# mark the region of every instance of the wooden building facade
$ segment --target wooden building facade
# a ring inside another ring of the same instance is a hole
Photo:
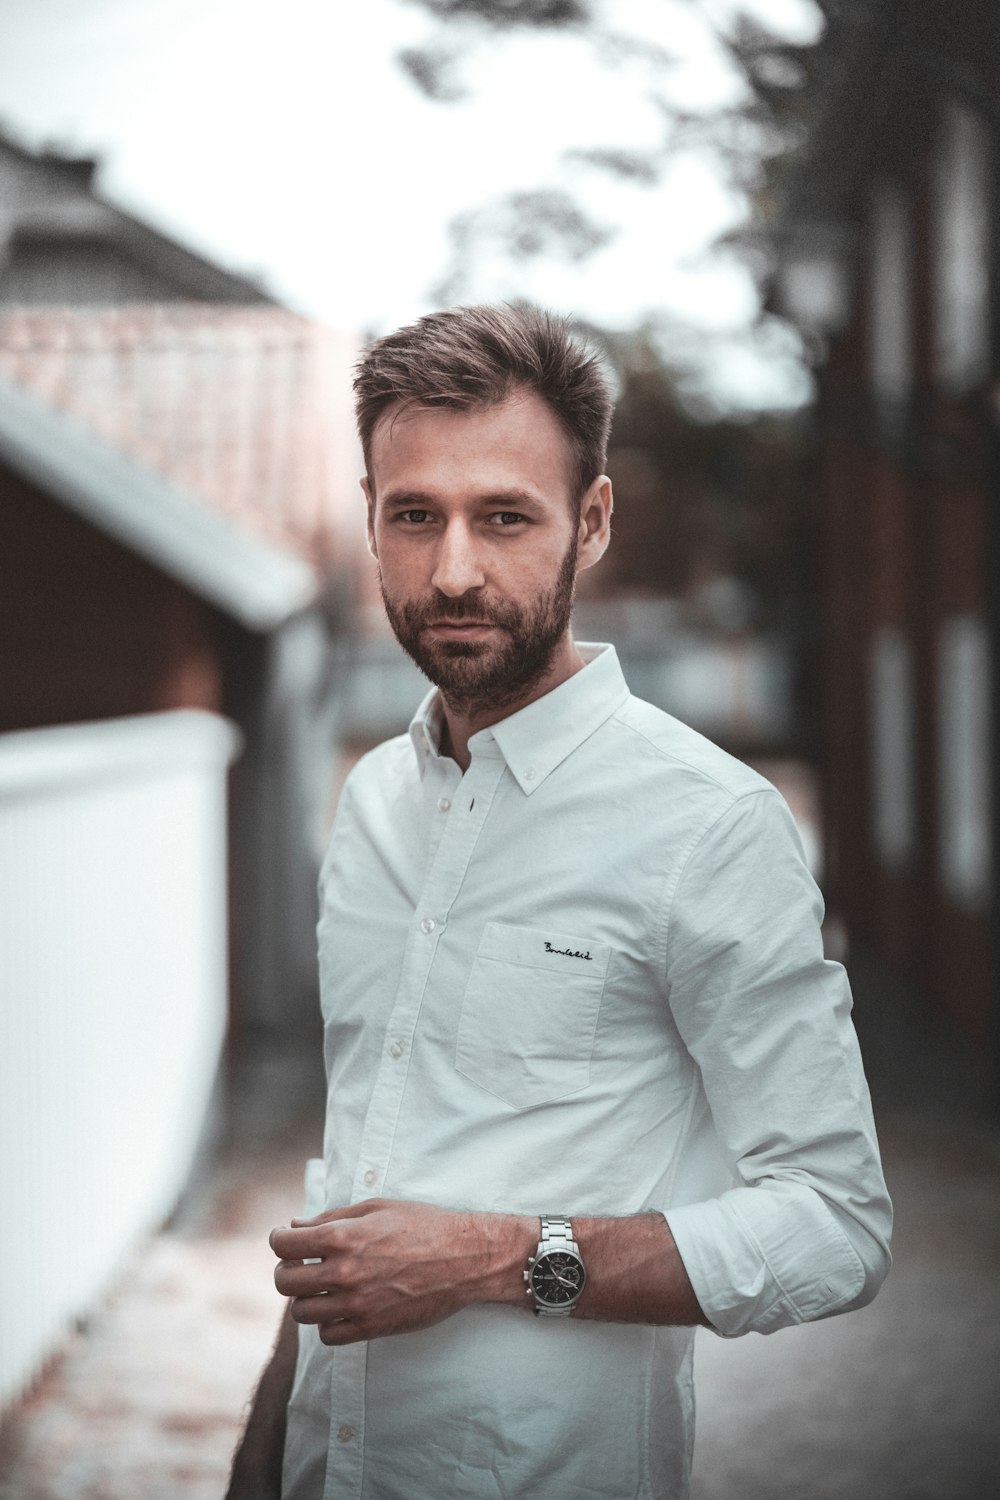
[[[994,1046],[1000,1009],[996,827],[1000,799],[993,713],[998,663],[1000,351],[1000,202],[1000,13],[988,0],[955,7],[931,0],[884,4],[846,0],[826,5],[828,31],[809,64],[811,136],[786,201],[773,303],[801,326],[816,353],[818,402],[811,470],[819,538],[820,742],[825,800],[828,899],[854,940],[874,951],[980,1043]]]

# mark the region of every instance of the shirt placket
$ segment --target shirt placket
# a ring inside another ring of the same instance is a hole
[[[366,1116],[351,1194],[352,1204],[380,1194],[389,1165],[422,1001],[440,943],[446,931],[451,909],[464,881],[472,855],[506,767],[500,750],[492,740],[478,751],[466,774],[452,787],[448,776],[428,775],[424,792],[434,802],[426,873],[413,914],[395,1000],[382,1043],[382,1054]],[[364,1396],[367,1344],[338,1348],[332,1363],[330,1389],[330,1427],[324,1500],[362,1500],[364,1479]]]

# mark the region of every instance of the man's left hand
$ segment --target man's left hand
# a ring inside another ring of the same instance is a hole
[[[280,1259],[274,1275],[277,1291],[291,1299],[291,1314],[297,1322],[318,1325],[321,1340],[330,1346],[340,1345],[427,1328],[473,1302],[508,1301],[519,1285],[519,1266],[525,1263],[533,1222],[506,1215],[448,1211],[429,1204],[370,1199],[273,1230],[269,1245]]]

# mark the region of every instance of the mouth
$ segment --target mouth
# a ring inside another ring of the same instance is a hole
[[[447,639],[477,639],[490,633],[496,628],[491,622],[479,620],[449,620],[429,621],[426,628]]]

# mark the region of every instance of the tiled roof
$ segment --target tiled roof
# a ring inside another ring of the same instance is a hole
[[[350,365],[355,355],[355,342],[282,309],[191,304],[154,305],[136,304],[114,308],[40,307],[0,309],[0,372],[235,524],[307,560],[322,573],[333,565],[342,536],[361,532],[357,480],[360,469],[350,414]]]

